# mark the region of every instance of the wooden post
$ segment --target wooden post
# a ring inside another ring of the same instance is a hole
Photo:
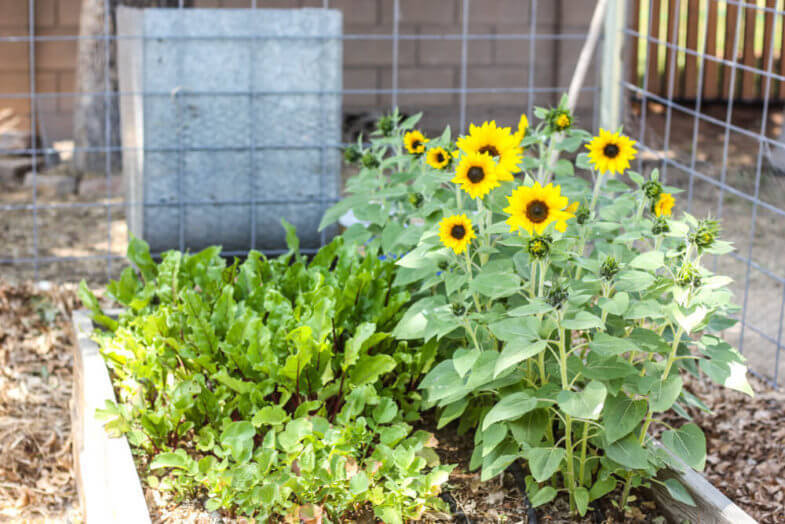
[[[624,36],[623,32],[626,21],[626,0],[609,0],[605,14],[605,26],[602,53],[602,73],[600,119],[600,126],[605,129],[615,131],[622,123],[621,114],[622,96],[621,84],[623,79],[624,63],[622,52]]]

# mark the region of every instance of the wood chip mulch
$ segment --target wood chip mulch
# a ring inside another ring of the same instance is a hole
[[[685,375],[685,388],[703,400],[714,413],[708,414],[694,408],[688,411],[707,436],[707,464],[704,474],[709,481],[761,524],[780,524],[785,522],[785,391],[774,389],[764,382],[753,377],[748,377],[755,393],[755,398],[713,384],[707,379],[699,380]],[[685,421],[674,416],[670,422],[678,426]]]
[[[70,313],[77,301],[74,287],[55,286],[47,291],[42,291],[29,284],[13,286],[0,282],[0,522],[82,522],[72,464],[70,404],[72,385],[72,356],[69,326]]]

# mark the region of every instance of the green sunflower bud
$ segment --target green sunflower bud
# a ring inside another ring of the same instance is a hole
[[[395,128],[396,123],[395,118],[391,115],[383,115],[377,122],[377,127],[381,134],[386,137],[390,136]]]
[[[607,256],[603,262],[601,266],[600,273],[603,278],[608,281],[612,280],[615,275],[620,271],[620,267],[618,261],[612,256]]]
[[[451,306],[453,314],[458,317],[464,316],[465,312],[465,308],[463,304],[461,304],[453,303]]]
[[[689,240],[699,248],[706,249],[712,246],[717,239],[719,232],[719,222],[711,219],[704,219],[699,221],[696,230],[690,234]]]
[[[551,132],[562,132],[572,127],[574,120],[572,115],[569,110],[559,107],[557,108],[553,108],[549,110],[546,116],[546,121]]]
[[[656,202],[660,195],[663,191],[662,185],[658,181],[654,180],[650,180],[643,184],[642,188],[644,193],[648,199]]]
[[[557,309],[561,307],[566,301],[569,295],[568,291],[566,287],[563,283],[558,282],[548,289],[545,299],[548,304]]]
[[[581,203],[579,207],[575,213],[577,223],[581,225],[585,224],[589,219],[591,214],[590,209]]]
[[[653,224],[652,229],[652,234],[657,235],[668,233],[670,229],[667,219],[663,217],[656,217]]]
[[[692,263],[685,263],[679,270],[676,277],[676,282],[679,286],[684,287],[692,286],[697,287],[701,285],[701,278],[698,270]]]
[[[362,163],[364,167],[371,169],[375,168],[379,166],[379,160],[370,151],[365,153],[362,157]]]
[[[415,193],[410,193],[408,196],[408,200],[411,205],[416,208],[419,208],[422,204],[424,200],[422,193],[417,192]]]
[[[356,146],[352,145],[346,148],[345,148],[343,153],[345,161],[349,164],[353,164],[360,160],[361,156],[360,152]]]
[[[547,257],[550,251],[551,242],[552,240],[550,236],[546,235],[542,236],[530,238],[527,244],[527,251],[533,259],[541,259]]]

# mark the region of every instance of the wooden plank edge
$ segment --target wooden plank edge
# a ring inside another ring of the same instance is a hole
[[[73,447],[76,483],[86,524],[124,523],[146,524],[151,522],[149,512],[127,438],[110,438],[100,421],[95,416],[96,409],[105,407],[105,400],[116,400],[109,373],[96,343],[90,338],[94,327],[88,311],[78,310],[73,313],[72,324],[74,339],[74,386],[71,404]],[[105,312],[110,316],[119,314],[119,310]]]
[[[759,523],[722,493],[700,474],[685,464],[657,441],[655,445],[670,455],[675,461],[683,466],[683,472],[668,468],[658,473],[658,479],[663,481],[669,478],[674,478],[681,482],[689,492],[697,506],[691,506],[675,500],[671,497],[666,488],[653,482],[651,491],[659,509],[667,517],[669,522],[679,524],[686,521],[695,524],[757,524]]]

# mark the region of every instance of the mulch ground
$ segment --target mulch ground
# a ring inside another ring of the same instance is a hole
[[[29,284],[11,285],[0,282],[0,458],[0,522],[82,522],[73,474],[69,406],[72,387],[72,350],[69,325],[71,311],[78,306],[74,285],[60,285],[44,291]],[[785,523],[785,393],[751,378],[756,395],[753,399],[703,381],[685,378],[686,388],[703,399],[713,411],[712,416],[692,409],[691,414],[707,435],[708,458],[705,476],[716,486],[761,523]],[[526,508],[516,482],[509,473],[488,483],[480,483],[479,473],[467,471],[472,440],[456,436],[454,428],[449,427],[437,433],[440,453],[445,461],[459,464],[450,479],[449,491],[459,509],[475,523],[528,523]],[[618,515],[608,506],[578,522],[661,522],[645,497],[640,497],[636,511],[627,515]],[[536,509],[539,522],[554,523],[576,522],[568,518],[565,500],[557,499],[556,503]],[[187,507],[186,511],[158,514],[158,521],[187,521]],[[206,522],[214,519],[215,515],[202,515]]]
[[[46,292],[35,289],[32,285],[9,286],[0,282],[0,522],[82,522],[72,466],[71,425],[69,405],[72,387],[72,355],[69,331],[70,313],[77,301],[73,287],[56,287]]]
[[[710,482],[760,523],[778,524],[785,522],[785,391],[773,389],[763,381],[749,377],[756,397],[750,398],[740,393],[715,385],[709,381],[685,376],[685,388],[703,400],[714,413],[708,414],[694,408],[688,410],[694,420],[705,432],[707,439],[707,463],[704,474]],[[675,416],[670,420],[677,421]]]

